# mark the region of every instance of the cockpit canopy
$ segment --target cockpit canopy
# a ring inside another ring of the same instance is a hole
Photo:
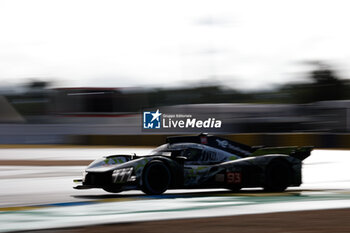
[[[186,163],[199,164],[212,164],[219,163],[227,161],[234,160],[240,157],[231,153],[207,146],[202,144],[192,143],[176,143],[172,144],[168,143],[160,146],[153,150],[150,154],[153,155],[157,155],[168,156],[173,158],[180,157],[185,157]]]

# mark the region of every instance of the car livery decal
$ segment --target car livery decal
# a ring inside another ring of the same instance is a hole
[[[212,177],[217,173],[220,172],[220,169],[216,169],[211,171],[211,169],[213,166],[193,165],[186,165],[184,168],[184,186],[189,186],[198,185],[202,183],[206,180]]]
[[[142,172],[147,163],[151,160],[153,159],[151,158],[142,158],[140,159],[132,161],[134,162],[133,165],[135,170],[135,174],[137,178],[140,178],[142,174]]]

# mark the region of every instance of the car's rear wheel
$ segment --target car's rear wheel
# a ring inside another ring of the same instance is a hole
[[[242,186],[240,185],[233,185],[228,188],[228,189],[232,190],[230,191],[234,193],[236,192],[239,192],[241,190]]]
[[[264,189],[265,191],[274,192],[281,192],[285,190],[291,183],[292,172],[291,165],[286,161],[282,159],[276,159],[271,161],[266,170],[266,177]]]
[[[144,167],[142,178],[142,184],[141,188],[144,193],[151,195],[158,195],[163,193],[167,190],[170,185],[171,179],[171,173],[168,167],[161,161],[157,160],[152,160],[154,161],[149,162],[145,168]]]

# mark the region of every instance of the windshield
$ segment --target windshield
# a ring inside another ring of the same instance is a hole
[[[171,151],[169,147],[169,144],[166,144],[162,145],[156,148],[150,152],[150,155],[156,155],[156,154],[158,155],[171,156]]]
[[[202,153],[202,150],[201,150],[197,148],[193,148],[190,146],[194,146],[190,143],[184,143],[180,144],[165,144],[158,147],[152,151],[151,150],[150,155],[157,155],[170,156],[168,157],[174,156],[172,157],[181,156],[185,157],[190,161],[195,161],[199,160]]]

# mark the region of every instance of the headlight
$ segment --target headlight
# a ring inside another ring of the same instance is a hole
[[[85,182],[85,178],[88,173],[88,171],[87,173],[84,169],[82,176],[82,181]]]
[[[113,171],[112,176],[113,183],[124,183],[130,181],[134,181],[135,179],[136,178],[131,176],[133,171],[133,167],[128,167],[130,168],[126,168],[118,169]]]

